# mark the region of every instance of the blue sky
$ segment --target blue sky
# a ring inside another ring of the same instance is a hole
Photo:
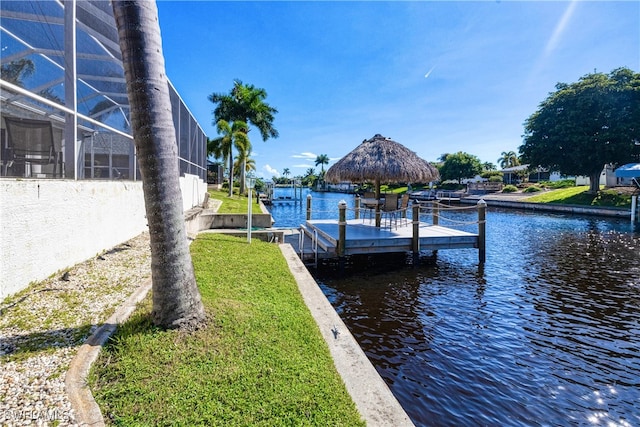
[[[570,83],[593,71],[606,72],[624,66],[640,72],[640,1],[589,1],[551,2],[544,1],[406,2],[308,2],[182,1],[160,0],[158,6],[168,76],[209,137],[218,136],[212,123],[213,104],[206,97],[213,92],[229,93],[235,78],[267,90],[267,102],[278,109],[274,124],[281,136],[263,142],[257,130],[250,132],[258,176],[270,178],[289,168],[292,176],[304,174],[319,154],[327,154],[334,162],[377,132],[401,143],[428,161],[436,161],[442,154],[463,151],[477,156],[484,162],[496,163],[502,151],[517,151],[522,142],[523,124],[559,82]]]

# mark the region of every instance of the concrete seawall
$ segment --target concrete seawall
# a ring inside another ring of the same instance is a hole
[[[617,217],[630,218],[631,214],[630,209],[624,208],[616,208],[558,204],[538,203],[528,202],[520,200],[509,200],[492,198],[496,196],[490,196],[485,198],[481,196],[471,196],[460,199],[460,203],[469,204],[476,204],[481,198],[491,207],[500,207],[517,209],[534,211],[553,212],[586,215],[592,215],[612,217]]]

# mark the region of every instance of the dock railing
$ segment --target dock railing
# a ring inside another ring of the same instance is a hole
[[[421,202],[418,206],[418,218],[423,214],[430,214],[433,225],[443,225],[448,228],[469,226],[477,224],[478,230],[478,239],[479,261],[484,264],[486,257],[486,211],[487,203],[481,198],[476,205],[464,206],[453,206],[442,203],[436,200],[434,201]],[[477,220],[467,221],[456,220],[447,216],[447,213],[465,211],[469,210],[477,210]],[[415,219],[416,214],[415,205],[414,206],[413,214]],[[445,223],[441,224],[441,219]]]
[[[447,228],[460,227],[464,227],[477,224],[478,230],[477,248],[479,252],[479,262],[484,263],[486,259],[486,202],[481,199],[476,205],[464,206],[453,206],[442,203],[436,200],[427,202],[415,203],[412,206],[412,241],[411,250],[416,259],[419,255],[419,239],[420,219],[422,215],[431,215],[432,226],[444,226]],[[345,201],[340,201],[338,205],[338,240],[336,250],[339,258],[343,258],[345,255],[347,228],[348,223],[346,217],[347,205]],[[477,220],[469,221],[463,221],[451,218],[446,214],[458,211],[468,211],[471,210],[477,210]],[[312,220],[312,197],[308,194],[307,201],[306,221]],[[356,198],[354,213],[355,220],[360,218],[360,199]]]

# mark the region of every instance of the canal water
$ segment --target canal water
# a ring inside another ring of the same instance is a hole
[[[489,208],[487,214],[487,261],[479,266],[476,249],[440,250],[436,259],[413,268],[398,257],[370,260],[364,268],[354,268],[341,275],[328,268],[312,271],[324,292],[416,426],[640,426],[640,230],[625,219],[547,214]],[[271,210],[278,227],[296,226],[304,220],[306,205],[275,205]],[[314,206],[323,206],[316,217],[337,217],[337,203],[341,198],[353,207],[353,195],[312,193]],[[446,214],[459,221],[472,221],[477,213]]]

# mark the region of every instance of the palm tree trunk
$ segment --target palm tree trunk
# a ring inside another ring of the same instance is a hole
[[[165,70],[156,3],[146,0],[113,1],[113,8],[119,35],[131,112],[132,129],[142,178],[146,212],[149,228],[151,247],[153,318],[155,324],[164,328],[194,329],[205,321],[205,312],[197,286],[187,238],[182,206],[182,197],[180,189],[177,150],[168,86]]]
[[[244,195],[246,191],[246,158],[242,161],[240,179],[240,191],[242,195]]]
[[[233,197],[233,159],[232,150],[233,152],[232,145],[229,150],[229,194],[228,192],[229,197]]]
[[[588,193],[592,194],[596,194],[599,192],[600,188],[600,180],[601,172],[595,172],[590,174],[590,187]]]

